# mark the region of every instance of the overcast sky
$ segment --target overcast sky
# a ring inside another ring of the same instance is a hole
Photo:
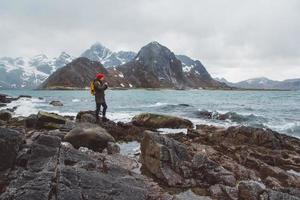
[[[91,45],[97,41],[114,51],[123,50],[132,50],[137,52],[144,45],[155,40],[168,47],[176,54],[184,54],[201,61],[213,77],[224,77],[231,81],[238,81],[250,78],[265,76],[272,79],[282,80],[289,78],[300,78],[300,0],[294,0],[84,0],[0,0],[0,57],[7,56],[30,56],[43,53],[51,57],[57,56],[62,50],[74,56],[78,56]]]

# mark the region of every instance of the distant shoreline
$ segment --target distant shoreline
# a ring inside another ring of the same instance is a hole
[[[199,89],[193,88],[185,89],[165,88],[109,88],[109,90],[139,90],[158,91],[166,90],[183,91],[197,90],[202,91],[200,90],[213,91],[300,91],[300,90],[296,90],[276,89],[255,89],[235,88],[230,89],[218,88],[205,88]],[[38,89],[33,89],[29,88],[23,89],[18,88],[16,89],[0,88],[0,90],[4,91],[9,90],[26,90],[45,91],[74,91],[78,90],[87,91],[90,89],[88,88],[84,88],[66,87],[54,87],[56,88]]]

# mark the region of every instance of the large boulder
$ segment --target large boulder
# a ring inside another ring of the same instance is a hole
[[[184,185],[185,183],[184,177],[182,177],[182,167],[184,167],[184,162],[188,162],[190,157],[187,150],[186,146],[176,141],[165,136],[158,135],[157,133],[146,131],[143,139],[141,145],[141,160],[143,167],[150,171],[153,175],[167,183],[170,186],[180,185]]]
[[[159,128],[174,128],[172,129],[181,128],[191,128],[193,127],[193,123],[191,121],[177,117],[173,116],[163,115],[148,113],[143,113],[133,117],[132,122],[134,125],[139,126],[156,129]]]
[[[88,123],[83,123],[81,124],[80,124],[68,133],[64,138],[65,141],[69,142],[76,148],[82,147],[86,147],[95,151],[101,152],[106,148],[107,148],[109,142],[115,142],[115,140],[106,130],[99,126]]]
[[[36,115],[31,115],[24,120],[25,124],[25,127],[29,128],[46,129],[50,130],[54,129],[58,129],[63,128],[67,121],[68,120],[64,117],[54,113],[50,113],[42,111],[41,111]]]
[[[66,119],[63,117],[57,114],[53,113],[51,113],[40,111],[37,116],[38,121],[44,123],[51,123],[60,124],[64,124],[66,123]]]

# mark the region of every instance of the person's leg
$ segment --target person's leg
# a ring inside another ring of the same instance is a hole
[[[105,118],[106,116],[107,105],[105,101],[104,103],[102,103],[103,110],[102,113],[102,117]]]
[[[96,109],[95,114],[96,120],[99,120],[99,116],[101,105],[102,104],[96,103]]]

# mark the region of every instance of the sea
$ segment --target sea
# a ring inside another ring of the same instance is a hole
[[[232,91],[210,90],[157,90],[134,89],[130,90],[107,90],[106,95],[106,100],[108,105],[107,116],[110,120],[128,122],[137,114],[144,112],[172,115],[189,119],[195,124],[201,124],[214,125],[226,127],[240,125],[271,129],[283,133],[300,138],[300,91]],[[86,90],[71,91],[17,90],[0,90],[1,93],[16,97],[20,95],[29,95],[33,98],[22,98],[7,105],[6,109],[16,107],[15,116],[27,116],[38,113],[38,111],[48,111],[64,115],[75,116],[79,111],[94,110],[95,106],[94,97]],[[55,107],[49,104],[52,100],[59,100],[65,105],[61,107]],[[221,120],[218,116],[223,114],[227,114]],[[212,115],[202,115],[206,112],[210,112]],[[173,132],[169,128],[165,132]]]

